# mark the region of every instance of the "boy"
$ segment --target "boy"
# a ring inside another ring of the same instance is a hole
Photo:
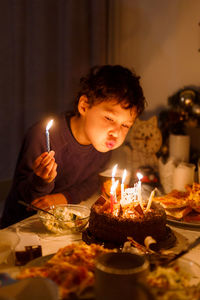
[[[110,151],[119,147],[123,142],[129,130],[138,116],[143,112],[145,104],[145,100],[142,89],[140,86],[138,77],[128,69],[118,65],[106,65],[99,67],[95,67],[91,69],[88,75],[80,80],[80,88],[75,105],[75,109],[74,113],[65,113],[54,118],[54,123],[50,130],[50,141],[52,150],[48,153],[46,149],[45,128],[47,124],[47,120],[39,122],[30,128],[24,140],[18,160],[11,190],[6,202],[2,218],[2,223],[1,227],[6,227],[34,213],[29,211],[21,205],[17,203],[19,199],[35,205],[40,208],[48,208],[56,204],[67,203],[78,203],[93,194],[98,189],[98,173],[104,168],[110,157]]]

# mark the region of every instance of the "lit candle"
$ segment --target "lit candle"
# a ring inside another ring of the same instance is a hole
[[[46,128],[46,138],[47,150],[49,153],[50,149],[50,143],[49,130],[51,127],[53,123],[53,120],[50,120],[47,125]]]
[[[113,213],[113,207],[115,200],[115,194],[117,186],[119,182],[119,180],[116,181],[115,180],[111,187],[110,196],[110,203],[111,213]]]
[[[126,177],[127,173],[126,168],[123,173],[123,175],[121,185],[121,201],[123,201],[124,188],[124,184]]]
[[[117,163],[113,168],[112,171],[112,185],[113,185],[115,181],[115,177],[118,165]],[[115,189],[114,198],[114,202],[116,202],[116,197],[117,199],[116,195],[116,191]]]
[[[137,175],[139,181],[138,184],[138,200],[140,204],[141,207],[143,207],[142,201],[141,186],[141,180],[143,177],[144,176],[140,173],[135,174]]]

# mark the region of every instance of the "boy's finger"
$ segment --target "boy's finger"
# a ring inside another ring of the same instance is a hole
[[[40,174],[40,176],[44,179],[48,179],[49,174],[51,171],[55,163],[55,161],[53,157],[48,163],[48,164],[44,166],[40,165],[40,167],[36,170],[34,171],[38,174]]]
[[[57,165],[55,162],[54,164],[48,175],[48,182],[50,182],[54,180],[57,175],[57,170],[56,172],[57,166]]]
[[[40,156],[36,158],[33,164],[34,168],[38,168],[38,167],[41,163],[41,162],[44,158],[44,157],[48,155],[48,152],[45,152],[40,155]]]
[[[54,151],[50,151],[47,156],[46,155],[40,163],[41,166],[45,166],[49,164],[49,162],[53,159],[55,162],[54,154],[55,156],[55,152]]]

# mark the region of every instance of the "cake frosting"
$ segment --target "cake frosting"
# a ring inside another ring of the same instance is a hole
[[[142,207],[137,201],[127,202],[127,204],[122,205],[119,201],[113,205],[112,212],[111,209],[110,200],[100,196],[91,208],[88,231],[92,236],[101,241],[109,242],[114,243],[119,245],[127,241],[127,237],[131,237],[135,240],[140,243],[144,243],[144,239],[148,236],[152,237],[157,241],[163,240],[166,236],[166,215],[164,210],[161,205],[156,203],[152,202],[151,207],[147,210],[147,204],[143,203]]]

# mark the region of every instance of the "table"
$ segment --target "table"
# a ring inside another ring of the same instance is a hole
[[[10,231],[15,231],[20,238],[20,242],[17,248],[19,249],[26,245],[42,245],[42,252],[43,256],[55,253],[60,248],[65,246],[70,243],[74,241],[81,241],[81,234],[70,234],[62,236],[57,236],[53,234],[47,234],[47,232],[43,225],[38,218],[37,215],[34,215],[13,225],[5,229]],[[173,231],[184,238],[182,243],[186,242],[190,243],[200,236],[200,228],[193,229],[183,228],[177,227],[170,225]],[[198,263],[199,263],[200,259],[200,245],[197,246],[188,253],[184,256]],[[99,196],[98,194],[94,194],[88,200],[80,203],[90,207]],[[16,268],[13,264],[5,266],[0,266],[0,272],[4,268]]]

